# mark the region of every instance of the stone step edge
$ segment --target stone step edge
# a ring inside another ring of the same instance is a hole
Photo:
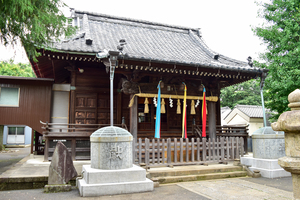
[[[236,171],[234,172],[215,173],[209,174],[194,175],[178,176],[173,176],[157,177],[153,178],[153,181],[156,181],[160,183],[160,184],[173,183],[178,182],[197,181],[206,180],[219,179],[228,178],[241,177],[245,177],[247,176],[247,172],[245,171]]]
[[[44,186],[48,184],[48,176],[35,176],[33,177],[1,177],[0,180],[0,191],[15,190],[31,189],[35,189],[44,188]],[[74,186],[76,185],[76,178],[73,178],[70,182],[71,185]]]
[[[193,175],[197,175],[208,174],[217,173],[230,172],[241,171],[245,171],[243,168],[243,167],[238,166],[240,167],[232,166],[234,167],[223,168],[219,168],[211,169],[213,168],[203,169],[185,170],[181,170],[175,171],[177,170],[171,171],[148,171],[148,172],[151,176],[152,177],[160,177],[165,176],[163,177],[170,176],[174,176]]]

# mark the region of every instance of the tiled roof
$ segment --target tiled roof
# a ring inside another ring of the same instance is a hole
[[[120,39],[125,39],[126,45],[123,51],[124,55],[124,59],[131,59],[147,61],[152,61],[176,64],[183,64],[193,66],[204,66],[214,68],[245,71],[261,72],[261,69],[249,66],[247,62],[238,61],[219,54],[208,48],[202,37],[199,29],[195,29],[156,23],[112,16],[95,13],[79,11],[73,11],[73,24],[80,27],[78,33],[71,39],[54,44],[54,48],[63,52],[72,52],[93,55],[104,50],[116,50]],[[218,60],[213,58],[218,56]]]
[[[227,105],[226,107],[221,107],[221,120],[223,121],[225,118],[225,116],[226,118],[231,111],[231,107],[230,109]]]
[[[248,117],[253,118],[263,118],[263,113],[262,106],[246,105],[236,105],[235,108],[239,110],[248,116]],[[268,110],[269,109],[265,110],[268,111]]]

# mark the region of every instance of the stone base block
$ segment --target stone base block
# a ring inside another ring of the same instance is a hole
[[[280,169],[274,170],[259,168],[251,167],[248,169],[252,170],[250,171],[259,170],[262,177],[269,178],[274,178],[287,177],[291,176],[291,173],[284,170],[285,169]]]
[[[80,196],[87,197],[93,197],[105,195],[112,195],[133,193],[142,192],[153,191],[154,185],[152,181],[146,177],[146,170],[140,167],[135,165],[131,168],[126,169],[110,170],[103,170],[91,168],[91,165],[83,165],[83,179],[78,179],[77,184],[79,190]]]
[[[147,179],[144,181],[132,182],[112,183],[92,184],[88,184],[82,179],[80,180],[78,180],[78,187],[80,195],[80,196],[85,197],[91,197],[107,195],[113,195],[122,194],[135,193],[142,192],[153,191],[153,183],[151,180]]]
[[[72,190],[72,186],[70,185],[45,185],[44,190],[45,193],[53,193],[64,192],[68,192]]]
[[[146,170],[138,166],[134,165],[131,168],[114,170],[107,170],[97,169],[91,168],[91,165],[83,165],[82,168],[83,174],[83,178],[87,184],[113,183],[128,182],[144,181],[146,178]]]
[[[250,157],[242,157],[241,160],[241,164],[248,166],[250,166],[249,168],[252,172],[255,170],[259,170],[261,174],[262,177],[269,178],[273,178],[286,177],[291,176],[291,173],[284,170],[278,163],[278,159],[261,159]]]

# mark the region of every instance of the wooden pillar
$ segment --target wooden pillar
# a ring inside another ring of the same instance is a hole
[[[220,94],[219,83],[218,85],[218,92],[217,90],[218,101],[216,102],[216,106],[217,114],[216,112],[217,116],[217,120],[216,118],[217,121],[216,123],[218,124],[216,125],[221,125],[221,111],[220,98]]]
[[[48,162],[49,150],[49,138],[45,138],[45,142],[44,153],[44,162]]]
[[[137,141],[138,122],[138,100],[136,96],[134,98],[134,102],[131,108],[130,109],[130,132],[133,136],[134,140]],[[130,98],[134,97],[133,96],[132,94]]]
[[[34,139],[34,132],[35,132],[32,128],[31,139],[31,151],[30,151],[32,155],[33,153],[33,149],[34,141],[33,143]]]
[[[130,133],[132,134],[133,138],[133,143],[132,154],[133,162],[135,162],[135,144],[137,143],[137,139],[138,123],[138,100],[136,96],[134,98],[134,102],[131,108],[130,109]],[[130,99],[134,96],[132,95],[131,94]]]
[[[75,107],[76,101],[75,94],[76,96],[75,92],[76,78],[76,73],[75,71],[71,71],[71,84],[70,101],[70,105],[69,103],[70,109],[69,107],[70,111],[69,122],[70,123],[74,124],[75,122]]]
[[[34,137],[35,143],[35,149],[36,155],[38,153],[39,139],[40,134],[37,132],[35,132],[35,139]],[[45,150],[44,149],[44,151],[45,151]]]
[[[4,149],[3,140],[4,129],[4,125],[0,125],[0,151],[2,151]]]
[[[118,102],[116,106],[117,106],[117,122],[115,123],[120,124],[122,123],[122,104],[123,102],[122,97],[123,93],[122,92],[118,92],[117,97],[117,102]]]
[[[208,108],[208,124],[209,134],[209,138],[214,139],[212,138],[216,138],[216,102],[208,101],[207,100]]]
[[[217,113],[216,118],[217,116],[216,121],[217,119],[216,123],[217,125],[221,125],[221,108],[220,101],[219,99],[216,103],[216,108],[217,112],[216,115]]]
[[[76,138],[72,138],[71,141],[71,154],[73,162],[75,159],[76,161]]]

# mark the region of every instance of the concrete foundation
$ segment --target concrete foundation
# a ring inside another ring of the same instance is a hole
[[[153,191],[154,186],[152,181],[146,178],[146,170],[142,168],[135,165],[134,164],[132,168],[113,170],[104,170],[92,168],[90,165],[83,165],[83,179],[78,179],[77,185],[79,190],[80,196],[84,197],[93,196],[111,195],[132,193],[141,192]]]
[[[241,165],[252,166],[248,168],[253,172],[255,170],[259,170],[261,174],[262,177],[268,178],[272,178],[287,177],[291,176],[291,173],[284,170],[278,163],[278,159],[264,159],[249,157],[242,157],[241,160]]]

